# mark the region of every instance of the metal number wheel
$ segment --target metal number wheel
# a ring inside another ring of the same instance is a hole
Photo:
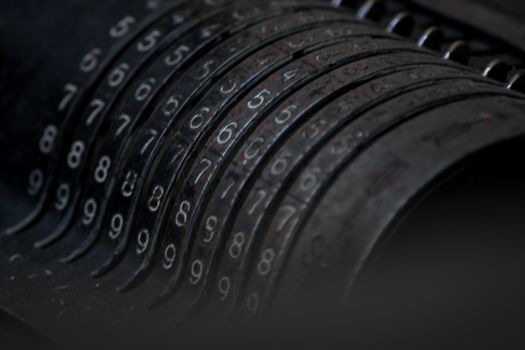
[[[498,179],[501,193],[513,188],[490,214],[475,217],[476,229],[463,226],[457,240],[496,221],[504,232],[511,232],[523,206],[524,185],[513,181],[525,172],[516,164],[525,131],[525,43],[516,30],[503,35],[499,30],[516,19],[490,18],[482,7],[472,19],[457,19],[464,9],[419,1],[225,0],[176,1],[114,0],[87,6],[75,0],[62,0],[58,6],[8,0],[0,16],[0,275],[0,307],[24,335],[29,325],[65,344],[98,344],[123,332],[130,343],[152,330],[163,331],[208,322],[255,320],[270,316],[310,314],[359,302],[377,283],[382,266],[396,266],[397,258],[425,248],[421,236],[405,233],[433,231],[438,238],[440,230],[453,231],[450,207],[464,213],[465,223],[478,206],[463,198],[484,198],[479,184]],[[511,234],[494,242],[517,247],[524,242]],[[441,202],[432,202],[452,187],[456,191]],[[27,338],[41,341],[41,333]],[[86,326],[99,336],[84,332]]]

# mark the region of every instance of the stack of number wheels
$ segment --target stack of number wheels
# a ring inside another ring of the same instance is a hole
[[[85,320],[122,319],[163,314],[178,322],[203,313],[224,319],[234,315],[248,318],[272,308],[280,300],[307,300],[322,287],[323,298],[343,301],[366,260],[397,217],[436,178],[480,150],[525,134],[525,95],[465,65],[443,58],[443,54],[396,34],[403,21],[392,22],[389,31],[369,20],[358,18],[352,9],[336,8],[322,1],[118,1],[88,9],[72,0],[60,10],[31,8],[32,12],[55,13],[56,20],[41,33],[57,35],[39,55],[47,59],[26,63],[34,70],[8,69],[14,54],[4,64],[3,106],[7,135],[2,137],[6,170],[2,186],[12,188],[3,200],[1,252],[5,307],[48,331],[71,329]],[[15,49],[39,38],[34,29],[45,26],[37,22],[21,31]],[[23,6],[12,1],[7,12],[14,19]],[[32,102],[17,107],[23,91],[28,92]],[[79,31],[64,30],[65,23]],[[58,316],[58,326],[48,320]],[[45,305],[36,313],[34,305]]]

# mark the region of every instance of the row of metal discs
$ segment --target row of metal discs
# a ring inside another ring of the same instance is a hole
[[[93,277],[100,278],[119,271],[118,291],[126,293],[138,288],[151,295],[154,304],[176,303],[184,316],[205,301],[210,309],[225,315],[238,308],[254,314],[269,302],[294,241],[300,238],[301,225],[330,181],[348,161],[349,157],[377,138],[385,127],[401,122],[412,110],[473,94],[513,95],[500,84],[482,77],[478,72],[458,65],[370,23],[358,19],[350,13],[315,1],[252,1],[205,0],[168,2],[141,21],[127,14],[108,30],[107,44],[86,51],[79,66],[79,83],[67,83],[58,107],[57,122],[49,124],[41,134],[27,193],[35,198],[35,212],[9,232],[48,250],[65,264],[80,261],[90,267]],[[368,117],[385,105],[392,108],[384,119]],[[461,55],[457,44],[446,52],[450,59]],[[420,46],[426,47],[433,37],[428,34]]]
[[[476,53],[472,51],[468,36],[465,32],[459,35],[453,31],[451,36],[441,25],[431,22],[430,24],[420,23],[418,15],[405,8],[402,4],[394,4],[393,9],[383,0],[348,1],[332,0],[333,5],[351,9],[356,12],[356,17],[378,23],[388,31],[414,40],[421,47],[438,52],[445,58],[452,60],[467,66],[470,65],[480,70],[483,76],[502,82],[510,89],[516,90],[521,92],[525,92],[525,77],[523,73],[511,64],[507,63],[503,57],[498,57],[498,54],[483,54],[477,57]],[[498,52],[493,47],[490,51]],[[501,56],[506,53],[502,51]]]

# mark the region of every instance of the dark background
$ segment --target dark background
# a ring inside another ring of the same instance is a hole
[[[490,8],[500,12],[505,13],[511,16],[515,19],[523,23],[523,19],[525,18],[525,2],[522,0],[473,0],[473,1],[484,5]]]

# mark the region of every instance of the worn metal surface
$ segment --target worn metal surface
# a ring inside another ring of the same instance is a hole
[[[523,80],[525,37],[521,26],[486,9],[448,1],[335,2],[337,7],[326,1],[110,1],[94,6],[71,0],[52,8],[30,0],[9,1],[0,15],[1,78],[0,171],[0,307],[55,338],[69,344],[96,344],[130,328],[146,332],[178,326],[197,317],[250,319],[265,311],[298,305],[315,308],[315,299],[342,304],[372,251],[398,217],[434,180],[473,154],[495,143],[525,135],[525,100]]]

